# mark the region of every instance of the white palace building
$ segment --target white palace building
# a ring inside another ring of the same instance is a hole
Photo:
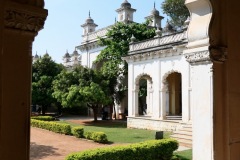
[[[178,135],[191,147],[192,131],[194,124],[198,125],[202,123],[211,119],[212,109],[211,102],[212,104],[212,62],[209,55],[207,44],[208,39],[204,39],[198,42],[194,42],[194,39],[189,38],[188,30],[190,19],[187,20],[181,30],[174,30],[172,26],[167,22],[165,27],[161,28],[161,21],[163,18],[156,9],[155,4],[153,9],[147,17],[152,19],[150,26],[158,28],[154,38],[139,42],[134,42],[135,38],[132,37],[128,55],[121,58],[128,63],[128,94],[127,101],[123,101],[120,106],[115,106],[117,115],[123,114],[126,109],[128,111],[127,120],[127,124],[129,128],[136,128],[169,131],[184,131],[183,135]],[[104,37],[111,26],[96,30],[97,24],[95,24],[89,13],[89,16],[83,26],[83,39],[81,43],[72,54],[66,53],[63,58],[65,67],[72,67],[79,64],[89,67],[92,67],[93,62],[104,47],[97,45],[98,37]],[[133,15],[136,10],[132,8],[129,2],[125,0],[117,10],[119,22],[129,22],[133,21]],[[143,99],[139,98],[139,89],[145,80],[147,84],[147,96]],[[203,127],[206,136],[211,135],[211,124],[205,122],[204,125],[197,128]],[[207,30],[199,30],[198,35]],[[197,117],[202,116],[201,121],[193,116]],[[200,107],[199,103],[203,104]],[[76,51],[79,50],[80,54]]]

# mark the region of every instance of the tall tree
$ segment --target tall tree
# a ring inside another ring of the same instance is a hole
[[[99,43],[100,45],[105,46],[107,47],[100,52],[95,63],[101,63],[102,65],[100,68],[100,70],[105,77],[105,78],[109,80],[109,86],[110,84],[112,98],[118,103],[121,99],[126,88],[125,84],[123,83],[124,79],[124,78],[127,74],[127,64],[121,58],[121,57],[126,56],[129,50],[129,45],[131,41],[131,36],[135,37],[135,41],[139,41],[151,38],[155,36],[155,29],[148,26],[149,24],[149,20],[144,23],[141,24],[137,23],[133,23],[127,24],[119,22],[118,22],[110,29],[109,30],[106,35],[106,38],[100,38]]]
[[[165,0],[162,4],[162,8],[164,13],[171,18],[170,21],[170,22],[173,26],[180,27],[182,26],[187,18],[188,17],[190,16],[189,12],[186,6],[185,5],[185,0]]]
[[[109,87],[108,83],[105,79],[98,71],[87,68],[80,66],[79,66],[70,71],[64,71],[59,74],[56,79],[53,83],[54,91],[53,95],[63,106],[64,107],[74,107],[76,106],[81,107],[85,105],[93,110],[94,117],[94,121],[97,121],[97,117],[98,109],[100,105],[105,105],[111,103],[111,99],[109,95]]]
[[[32,64],[32,103],[35,104],[42,106],[42,114],[45,114],[47,107],[54,103],[56,103],[56,100],[52,95],[53,92],[52,83],[56,76],[63,70],[63,66],[54,62],[51,57],[47,54],[44,55],[44,56]]]

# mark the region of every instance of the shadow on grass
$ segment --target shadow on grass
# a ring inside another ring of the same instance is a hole
[[[68,122],[74,123],[75,124],[80,124],[86,126],[102,127],[107,128],[127,128],[127,124],[126,121],[122,121],[106,120],[90,121],[82,121],[79,123],[79,121],[70,120],[66,122]]]
[[[189,150],[181,151],[174,153],[174,154],[178,159],[175,160],[192,160],[192,149]]]
[[[39,145],[34,142],[31,142],[30,145],[30,159],[33,160],[38,160],[48,156],[58,156],[61,155],[57,153],[57,151],[58,149],[51,146]]]

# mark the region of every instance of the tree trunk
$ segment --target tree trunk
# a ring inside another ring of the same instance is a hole
[[[45,115],[47,107],[46,106],[42,106],[42,115]]]
[[[97,117],[98,109],[98,105],[93,105],[92,110],[93,108],[94,119],[95,123],[97,121]]]

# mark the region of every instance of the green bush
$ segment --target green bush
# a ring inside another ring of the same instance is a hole
[[[31,119],[31,126],[34,127],[40,128],[55,132],[55,133],[59,133],[69,135],[71,134],[71,126],[68,124],[62,124],[54,122],[41,121],[39,120]]]
[[[178,148],[178,143],[176,140],[170,139],[164,139],[160,140],[153,140],[134,144],[127,146],[120,146],[108,148],[102,148],[91,150],[86,151],[78,153],[74,153],[67,156],[65,160],[170,160],[172,156],[174,151]]]
[[[75,137],[79,138],[83,138],[84,136],[84,128],[82,127],[75,127],[73,128],[72,129],[72,133]]]
[[[108,141],[106,134],[102,132],[85,132],[84,135],[85,138],[88,139],[93,140],[95,142],[103,143],[107,143]]]
[[[44,121],[53,121],[56,119],[50,116],[35,116],[30,118],[32,119]]]

